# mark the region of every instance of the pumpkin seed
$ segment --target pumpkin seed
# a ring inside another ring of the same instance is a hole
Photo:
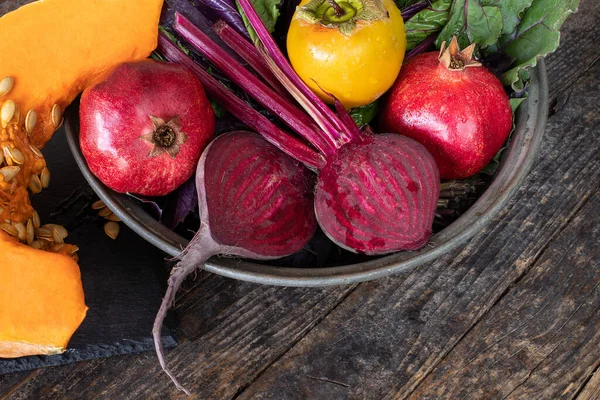
[[[0,174],[2,174],[5,182],[10,182],[17,174],[20,170],[20,167],[16,166],[5,166],[7,167],[0,168]]]
[[[11,195],[13,195],[15,191],[19,185],[18,186],[18,181],[15,179],[14,178],[9,189],[10,196]]]
[[[19,149],[6,147],[11,158],[16,164],[22,164],[25,162],[25,158],[23,154]]]
[[[26,230],[26,241],[30,246],[33,242],[35,238],[34,223],[30,218],[27,223]]]
[[[93,203],[91,207],[92,207],[93,210],[98,210],[102,209],[106,207],[105,203],[101,200],[97,200],[97,201]]]
[[[35,236],[39,239],[43,239],[48,240],[52,238],[53,236],[53,231],[49,229],[42,227],[35,229]]]
[[[46,167],[44,167],[40,175],[40,178],[41,184],[43,188],[48,188],[48,187],[50,183],[50,172],[48,168]]]
[[[58,104],[55,104],[52,109],[51,114],[52,122],[54,126],[55,129],[58,129],[62,123],[63,117],[63,112],[61,108]]]
[[[52,239],[53,239],[55,243],[64,243],[64,241],[62,237],[56,230],[52,230]]]
[[[9,93],[12,89],[14,85],[14,78],[10,76],[7,76],[0,80],[0,97],[1,97]]]
[[[33,248],[36,249],[41,249],[42,245],[41,247],[41,242],[38,240],[36,240],[34,241],[29,245]]]
[[[68,236],[68,232],[66,228],[64,226],[55,224],[44,224],[43,227],[51,230],[57,233],[63,239],[67,237]]]
[[[43,158],[43,155],[39,149],[34,145],[30,144],[29,146],[31,151],[38,157],[41,158]]]
[[[107,236],[114,240],[116,239],[120,231],[120,227],[118,223],[113,221],[108,221],[110,222],[106,222],[104,226],[104,230]]]
[[[15,112],[13,118],[16,122],[20,121],[20,109],[16,103],[15,106]]]
[[[8,124],[12,119],[15,114],[16,109],[16,105],[13,100],[8,100],[3,103],[3,104],[0,110],[0,121],[2,128],[6,128]]]
[[[109,208],[105,207],[107,208],[100,209],[100,211],[98,213],[99,216],[102,217],[106,218],[108,215],[112,214],[112,212]]]
[[[38,215],[37,211],[33,210],[32,216],[32,220],[34,228],[38,228],[41,226],[41,222],[39,214]]]
[[[21,222],[13,224],[13,225],[16,229],[18,233],[18,239],[23,242],[25,241],[27,237],[27,233],[25,225]]]
[[[121,222],[120,218],[116,215],[113,213],[112,213],[104,218],[110,221]]]
[[[36,175],[31,175],[29,186],[30,191],[35,194],[42,192],[42,184],[39,177]]]
[[[3,145],[2,148],[2,152],[5,160],[8,165],[13,165],[13,163],[9,147],[7,146],[9,145]]]
[[[0,229],[12,236],[17,237],[19,233],[19,231],[12,224],[8,223],[5,222],[5,223],[0,224]]]
[[[28,112],[25,119],[25,128],[28,135],[30,135],[33,131],[34,130],[37,123],[37,112],[32,109],[28,111]]]

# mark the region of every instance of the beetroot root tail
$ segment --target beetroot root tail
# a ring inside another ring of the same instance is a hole
[[[159,362],[163,370],[170,378],[177,388],[185,393],[189,396],[191,393],[184,387],[180,384],[174,375],[167,366],[164,357],[164,351],[161,338],[162,326],[167,313],[175,301],[175,296],[178,290],[185,279],[189,275],[196,269],[197,265],[187,264],[188,265],[175,267],[173,272],[168,281],[168,286],[167,290],[155,319],[152,332],[156,351]]]

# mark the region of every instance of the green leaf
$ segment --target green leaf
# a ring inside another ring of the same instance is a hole
[[[437,0],[428,7],[422,10],[407,21],[406,20],[405,26],[407,42],[407,50],[410,50],[419,44],[429,36],[440,31],[448,21],[450,7],[452,4],[452,0]]]
[[[516,111],[520,105],[525,99],[526,101],[526,95],[525,97],[519,98],[510,98],[510,103],[512,110],[514,116],[516,112]]]
[[[503,0],[498,2],[498,5],[502,14],[503,25],[502,34],[509,34],[515,31],[521,20],[523,13],[527,8],[531,6],[533,0]]]
[[[160,54],[156,51],[154,51],[150,54],[149,58],[150,58],[157,61],[166,61],[166,59]]]
[[[509,85],[516,91],[522,90],[524,86],[524,81],[529,77],[526,68],[535,67],[537,60],[555,51],[559,44],[560,38],[559,30],[563,23],[570,14],[576,11],[580,0],[533,0],[532,5],[525,12],[522,19],[515,32],[503,36],[500,41],[501,49],[504,53],[514,59],[511,69],[503,74],[502,79],[503,84]]]
[[[277,21],[280,15],[279,6],[282,0],[251,0],[255,10],[260,17],[269,32],[273,33]],[[251,38],[256,44],[259,40],[254,30],[251,26],[246,16],[238,2],[236,0],[236,4],[245,25]]]
[[[191,53],[189,49],[185,46],[178,40],[177,39],[175,35],[162,26],[159,26],[159,30],[173,43],[177,45],[181,51],[183,51],[186,55],[190,56]]]
[[[211,99],[210,102],[212,108],[216,118],[222,118],[226,113],[226,109],[219,103]]]
[[[373,120],[377,113],[378,109],[378,102],[376,101],[364,106],[354,108],[350,110],[350,114],[356,124],[360,127],[367,124]]]
[[[455,0],[450,13],[450,19],[440,34],[437,40],[436,44],[439,48],[444,40],[449,43],[453,36],[457,36],[461,49],[472,43],[477,43],[479,49],[488,47],[496,43],[502,32],[503,26],[503,18],[500,6],[496,5],[497,0]]]

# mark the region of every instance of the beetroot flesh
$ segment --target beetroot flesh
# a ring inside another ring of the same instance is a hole
[[[166,366],[161,339],[161,331],[163,322],[179,288],[186,277],[199,268],[211,257],[217,255],[236,256],[260,260],[275,259],[297,252],[307,244],[316,230],[316,220],[313,209],[313,178],[304,166],[269,143],[256,133],[244,131],[236,131],[221,135],[212,141],[201,156],[196,173],[196,182],[201,222],[200,228],[181,255],[169,279],[168,288],[154,322],[153,335],[156,350],[161,366],[179,389],[189,394]]]
[[[211,144],[210,160],[204,163],[204,179],[206,208],[213,238],[218,242],[227,245],[240,247],[255,253],[272,257],[281,257],[298,251],[309,241],[316,228],[316,222],[312,213],[313,191],[314,184],[312,174],[296,161],[265,141],[259,134],[247,132],[243,134],[238,132],[225,134],[226,139],[216,140]],[[235,163],[231,159],[231,154],[235,155]]]
[[[416,250],[425,245],[429,239],[439,194],[439,174],[433,157],[416,141],[394,134],[379,134],[366,137],[363,142],[346,144],[320,173],[315,196],[315,210],[319,224],[328,237],[339,246],[348,250],[370,255],[387,253],[399,250]]]

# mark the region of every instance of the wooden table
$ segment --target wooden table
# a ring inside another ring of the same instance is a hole
[[[543,146],[532,172],[503,212],[469,244],[438,261],[406,274],[359,285],[316,289],[270,287],[245,283],[201,272],[181,293],[177,303],[182,344],[167,353],[168,363],[183,383],[200,399],[281,399],[484,398],[552,399],[559,398],[600,399],[600,247],[600,47],[600,1],[582,0],[579,12],[568,19],[563,28],[561,48],[547,59],[550,87],[551,109]],[[109,398],[184,398],[161,371],[153,353],[105,358],[71,365],[0,376],[0,397],[14,399]]]

